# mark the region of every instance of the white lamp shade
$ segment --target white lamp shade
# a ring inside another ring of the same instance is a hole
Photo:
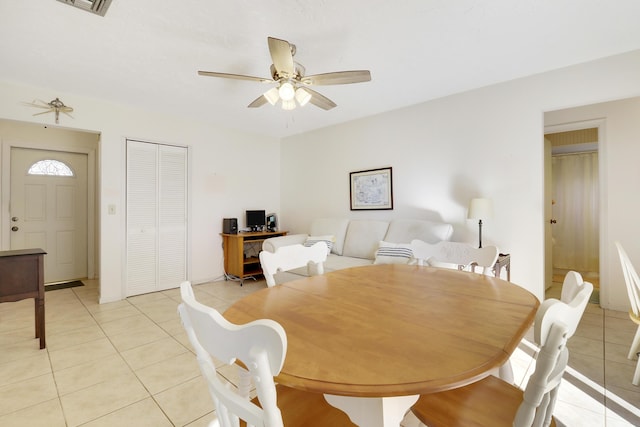
[[[295,94],[295,90],[294,86],[290,83],[289,82],[285,82],[280,85],[279,90],[278,88],[280,98],[284,101],[289,101],[294,99]]]
[[[309,92],[304,89],[304,88],[301,87],[296,90],[295,95],[296,100],[297,100],[300,105],[301,106],[305,106],[310,100],[312,96]]]
[[[480,220],[485,219],[489,219],[493,217],[493,208],[491,199],[481,198],[475,198],[471,200],[469,206],[468,215],[468,219],[476,219]]]
[[[263,94],[263,95],[271,105],[275,105],[279,99],[279,93],[278,89],[274,87],[269,90]]]
[[[296,104],[294,99],[288,100],[282,99],[282,109],[285,110],[292,110],[296,108]]]

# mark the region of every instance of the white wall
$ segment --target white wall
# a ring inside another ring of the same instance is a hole
[[[51,115],[32,117],[33,111],[20,104],[25,101],[58,97],[75,108],[74,119],[60,118],[63,126],[100,133],[100,235],[102,302],[117,300],[123,296],[124,206],[124,137],[191,146],[192,174],[192,279],[197,282],[218,278],[222,272],[222,254],[219,234],[222,217],[242,217],[245,208],[262,208],[280,213],[281,228],[305,232],[311,218],[325,216],[388,218],[397,217],[439,219],[455,224],[454,240],[476,242],[478,225],[465,219],[468,200],[477,195],[494,199],[495,218],[485,222],[483,241],[512,254],[512,280],[542,297],[544,280],[543,143],[544,112],[640,95],[640,50],[630,53],[475,90],[358,121],[284,139],[280,149],[275,139],[218,128],[186,119],[140,111],[58,91],[0,82],[0,118],[52,124]],[[350,212],[348,172],[386,166],[394,167],[394,211]],[[619,194],[609,199],[608,211],[630,212],[616,224],[633,243],[640,233],[630,215],[636,204]],[[606,308],[617,308],[622,299],[617,284]],[[627,163],[634,157],[616,154],[609,161]],[[117,206],[117,215],[106,215],[109,203]],[[618,261],[608,256],[607,266]],[[265,185],[264,174],[269,174],[269,186]]]
[[[603,225],[601,246],[604,263],[600,276],[602,291],[600,297],[602,306],[623,310],[627,310],[629,305],[622,272],[614,242],[619,240],[638,269],[640,266],[640,227],[638,227],[638,212],[640,212],[640,199],[637,195],[640,181],[640,168],[638,164],[640,157],[640,97],[595,104],[545,113],[545,124],[550,126],[604,118],[603,133],[598,137],[601,141],[599,150],[601,159],[600,164],[606,173],[601,190],[601,203],[606,212],[605,221]]]
[[[124,296],[125,207],[125,137],[136,138],[147,141],[184,145],[190,147],[191,195],[191,280],[198,283],[218,278],[223,274],[223,259],[220,234],[224,217],[238,217],[242,226],[245,209],[263,209],[279,213],[280,188],[279,175],[272,172],[279,170],[279,143],[277,139],[214,127],[206,123],[195,122],[177,115],[168,116],[108,103],[54,90],[19,85],[0,81],[0,118],[39,123],[55,126],[52,114],[33,116],[34,110],[21,104],[36,99],[50,100],[57,97],[74,108],[73,119],[60,115],[60,126],[78,130],[88,130],[100,134],[99,209],[101,302],[118,300]],[[107,207],[112,204],[116,206],[116,215],[107,215]],[[8,207],[3,206],[0,215],[8,215]],[[271,184],[264,185],[267,173]]]
[[[543,297],[544,277],[543,117],[545,111],[640,95],[640,50],[635,52],[495,85],[313,132],[286,138],[282,145],[282,225],[294,232],[304,232],[312,218],[326,216],[361,218],[411,218],[440,219],[453,224],[455,229],[453,240],[477,242],[477,224],[466,219],[467,204],[473,196],[493,198],[495,217],[483,226],[483,243],[497,245],[501,251],[512,253],[512,281]],[[354,212],[349,211],[349,172],[386,166],[393,166],[394,211]],[[610,210],[623,209],[629,204],[625,200],[621,206],[610,206]],[[629,222],[627,226],[632,229],[636,224]],[[611,302],[618,302],[620,298],[612,297]]]

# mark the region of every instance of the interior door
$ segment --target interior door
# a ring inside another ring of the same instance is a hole
[[[187,177],[188,169],[186,148],[131,140],[127,140],[127,296],[135,295],[178,287],[187,277]]]
[[[45,259],[45,283],[52,283],[73,280],[87,277],[87,155],[83,154],[23,148],[11,148],[10,217],[11,215],[10,249],[41,248],[47,252]]]
[[[551,142],[545,138],[544,141],[544,218],[545,222],[544,226],[545,240],[545,289],[551,288],[553,281],[553,244],[552,225],[554,220],[552,216],[552,207],[553,203],[552,196],[552,167]]]

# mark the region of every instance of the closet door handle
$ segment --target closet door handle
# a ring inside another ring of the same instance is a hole
[[[552,219],[548,222],[550,222],[550,224],[556,224],[557,222],[557,220],[556,219]]]

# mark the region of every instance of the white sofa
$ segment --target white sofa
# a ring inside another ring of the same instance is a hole
[[[324,265],[324,271],[328,272],[351,267],[373,264],[376,260],[376,254],[381,242],[385,242],[392,246],[399,244],[409,246],[412,240],[417,239],[430,243],[451,239],[453,231],[452,225],[446,223],[422,220],[401,219],[388,221],[374,220],[352,220],[340,218],[325,218],[313,220],[308,234],[294,234],[266,239],[263,243],[262,249],[267,251],[274,252],[280,247],[294,244],[304,244],[308,241],[323,240],[333,240],[330,253]],[[279,273],[280,277],[276,278],[279,283],[296,277],[290,275],[306,275],[308,269],[304,268],[287,273]]]

